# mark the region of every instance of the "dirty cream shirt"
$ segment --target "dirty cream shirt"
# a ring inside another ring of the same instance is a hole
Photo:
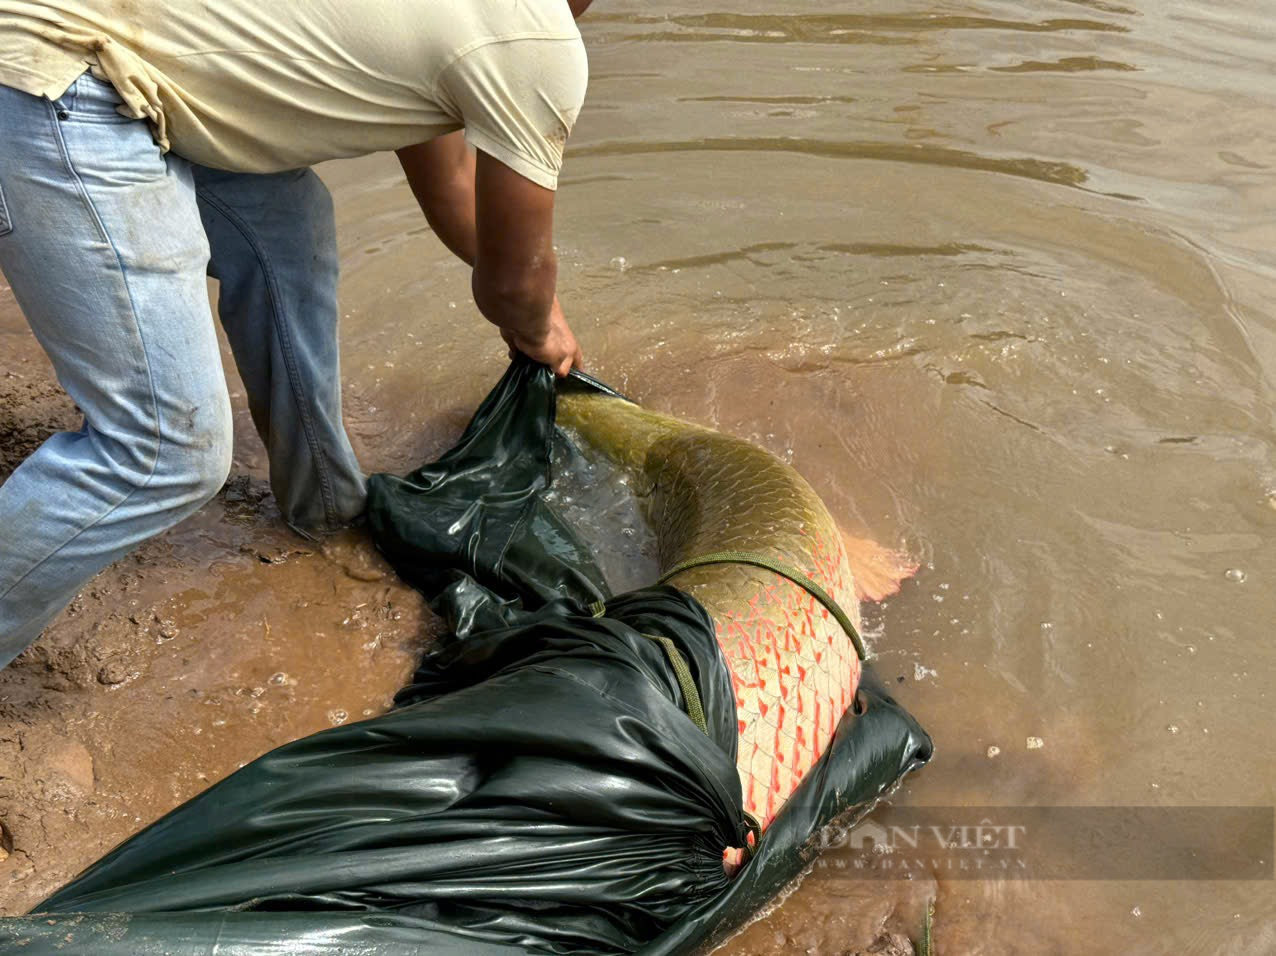
[[[0,0],[0,84],[57,100],[86,68],[111,83],[125,101],[121,113],[151,121],[157,143],[198,164],[242,172],[270,172],[415,144],[463,127],[469,142],[543,187],[555,189],[564,146],[584,97],[587,80],[586,53],[566,0],[42,0]]]

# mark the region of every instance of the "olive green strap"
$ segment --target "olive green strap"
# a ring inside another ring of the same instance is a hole
[[[662,575],[658,583],[665,584],[673,577],[685,571],[708,565],[728,563],[752,565],[772,571],[786,578],[809,593],[833,616],[849,637],[861,662],[867,660],[866,649],[858,632],[849,617],[832,596],[808,576],[791,565],[755,552],[733,551],[722,551],[690,559],[677,564]]]
[[[642,636],[661,645],[669,661],[684,699],[685,710],[692,721],[705,736],[710,736],[701,697],[686,659],[672,639],[661,635],[642,634]],[[751,815],[744,811],[743,815],[748,830],[755,836],[751,845],[746,838],[744,847],[747,860],[751,859],[756,851],[762,835],[762,825]],[[588,610],[595,619],[606,615],[606,603],[600,600],[589,605]]]
[[[683,695],[686,712],[695,725],[705,734],[709,735],[701,698],[688,663],[672,639],[660,635],[643,634],[643,636],[660,644],[663,648],[673,670],[676,680]]]
[[[661,644],[669,660],[684,698],[686,712],[692,721],[706,736],[710,736],[701,699],[688,663],[672,639],[660,635],[642,634],[647,638]],[[753,843],[745,842],[746,858],[751,859],[755,853],[762,834],[762,828],[756,819],[745,811],[744,816],[748,828],[754,835]]]
[[[695,725],[705,734],[709,735],[706,718],[701,698],[689,665],[673,640],[665,636],[642,634],[642,636],[661,645],[670,663],[677,683],[683,696],[686,712]],[[594,618],[604,617],[606,612],[605,602],[597,601],[589,605],[589,610]]]

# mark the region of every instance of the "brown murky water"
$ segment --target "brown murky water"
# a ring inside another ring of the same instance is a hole
[[[936,738],[937,758],[892,798],[905,805],[1274,805],[1271,751],[1276,504],[1272,388],[1276,365],[1276,133],[1273,11],[1254,0],[1074,0],[765,5],[753,0],[708,9],[663,1],[601,0],[583,27],[591,55],[591,95],[570,147],[557,216],[562,298],[595,372],[652,406],[756,440],[795,464],[848,529],[906,549],[924,565],[918,577],[876,612],[878,668]],[[728,954],[856,953],[883,928],[917,936],[926,900],[936,898],[936,953],[1266,954],[1276,951],[1272,882],[981,882],[919,872],[911,882],[851,881],[817,868],[785,903],[726,947]],[[498,338],[474,313],[465,273],[427,232],[391,159],[377,157],[327,168],[342,220],[345,375],[350,426],[369,469],[403,469],[439,449],[463,422],[505,363]],[[342,583],[336,566],[317,566],[292,585],[318,582],[354,604],[383,595],[385,584]],[[408,651],[369,684],[368,699],[388,692]],[[327,705],[317,699],[301,710],[321,726]],[[211,614],[203,597],[186,614]]]
[[[1272,394],[1275,361],[1276,81],[1271,8],[1252,2],[987,2],[699,6],[608,0],[587,17],[592,89],[569,151],[558,216],[562,298],[595,371],[650,405],[754,439],[797,465],[850,530],[903,546],[923,562],[923,573],[877,613],[879,667],[936,738],[938,757],[893,798],[907,805],[1273,805],[1276,792],[1271,750],[1276,500]],[[729,954],[854,952],[882,926],[917,936],[926,899],[935,896],[938,953],[1274,953],[1276,896],[1270,882],[981,882],[922,875],[910,882],[853,882],[817,869],[777,911],[727,947]],[[386,458],[411,459],[405,412],[425,422],[475,403],[501,363],[498,346],[473,315],[462,274],[422,235],[390,162],[372,160],[331,170],[346,222],[347,352],[356,391],[384,417]],[[442,317],[456,328],[444,341],[430,334]]]

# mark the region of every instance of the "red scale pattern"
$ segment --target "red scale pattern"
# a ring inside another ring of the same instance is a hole
[[[860,678],[860,665],[851,641],[832,616],[808,592],[779,575],[748,603],[748,611],[718,620],[718,637],[731,669],[739,713],[740,747],[738,760],[746,809],[766,826],[827,747],[844,712],[851,704]],[[840,540],[829,545],[813,538],[813,567],[802,569],[850,611],[854,606],[854,593],[846,556]]]

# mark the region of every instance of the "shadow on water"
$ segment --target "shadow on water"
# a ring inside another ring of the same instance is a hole
[[[583,158],[687,151],[734,152],[747,151],[793,153],[827,158],[860,159],[942,166],[985,171],[1032,179],[1057,185],[1080,187],[1088,178],[1085,170],[1074,165],[1031,158],[1000,159],[954,148],[923,144],[898,144],[874,142],[840,142],[786,137],[770,139],[716,138],[682,141],[663,141],[639,140],[593,144],[574,150],[572,155]],[[1117,196],[1124,199],[1138,199],[1130,196]]]

